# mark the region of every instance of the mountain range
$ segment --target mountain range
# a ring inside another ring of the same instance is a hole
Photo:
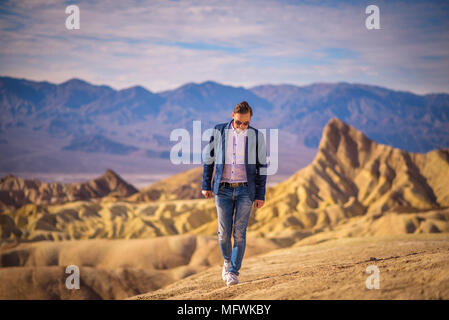
[[[181,172],[183,168],[172,165],[168,159],[170,148],[176,143],[169,140],[170,132],[177,128],[185,128],[192,134],[192,121],[201,119],[203,131],[217,123],[230,120],[233,105],[243,100],[247,100],[254,110],[252,125],[258,128],[279,129],[279,160],[280,172],[291,174],[311,161],[317,151],[323,128],[331,118],[336,117],[362,131],[370,138],[380,143],[412,152],[424,152],[449,147],[449,95],[437,93],[422,95],[364,84],[336,83],[318,83],[305,86],[283,85],[264,85],[247,88],[223,85],[213,81],[186,84],[174,89],[156,93],[139,86],[118,90],[105,85],[94,85],[80,79],[74,79],[58,84],[6,77],[0,77],[0,172],[103,172],[108,167],[121,172],[130,171],[143,172]]]

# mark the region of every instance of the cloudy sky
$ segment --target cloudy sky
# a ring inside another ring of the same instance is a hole
[[[154,92],[173,89],[185,83],[211,80],[228,85],[249,87],[261,84],[286,84],[305,85],[317,82],[346,82],[371,84],[418,93],[449,92],[449,1],[308,1],[240,0],[236,1],[216,0],[199,1],[139,0],[69,1],[32,0],[6,1],[0,2],[0,75],[60,83],[75,77],[83,79],[93,84],[106,84],[118,90],[139,84]],[[380,10],[380,30],[368,30],[365,25],[366,6],[376,4]],[[65,25],[68,15],[64,11],[70,4],[77,4],[80,10],[80,30],[68,30]]]

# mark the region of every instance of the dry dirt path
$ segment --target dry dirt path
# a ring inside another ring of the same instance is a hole
[[[216,266],[171,284],[156,291],[136,296],[129,299],[449,299],[449,234],[392,236],[379,238],[349,238],[308,246],[300,246],[276,250],[263,255],[244,259],[238,286],[227,287],[221,279],[221,266]],[[375,265],[379,271],[379,289],[367,289],[366,280],[371,274],[366,273],[369,265]]]

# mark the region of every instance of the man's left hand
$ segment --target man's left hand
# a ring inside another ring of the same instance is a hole
[[[256,208],[260,208],[264,205],[264,201],[262,200],[255,200],[254,203],[254,207]]]

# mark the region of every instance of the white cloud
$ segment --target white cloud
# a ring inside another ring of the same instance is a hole
[[[81,30],[65,30],[65,5],[61,2],[35,0],[5,3],[2,8],[20,14],[6,16],[1,25],[0,38],[8,45],[0,47],[0,74],[60,82],[76,76],[96,84],[107,84],[118,89],[140,84],[153,91],[171,89],[186,82],[212,80],[227,84],[250,86],[262,83],[284,83],[305,84],[314,82],[359,81],[422,93],[430,91],[449,91],[448,22],[440,17],[449,10],[447,5],[440,4],[432,6],[425,3],[380,2],[382,30],[367,30],[364,26],[364,5],[339,5],[335,7],[284,4],[274,1],[151,1],[144,3],[133,1],[115,1],[81,2]],[[354,56],[332,58],[325,48],[346,48]],[[23,28],[13,31],[7,30],[22,24]],[[416,77],[410,77],[412,71]]]

